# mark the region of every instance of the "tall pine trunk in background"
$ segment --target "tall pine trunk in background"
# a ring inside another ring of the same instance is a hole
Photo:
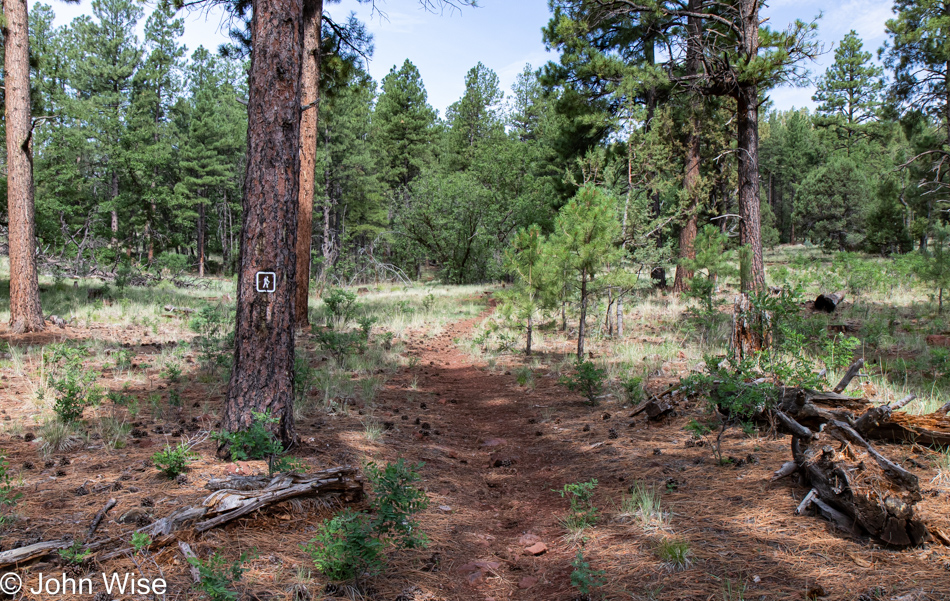
[[[26,0],[3,0],[4,32],[5,46],[4,50],[7,158],[8,162],[8,199],[11,332],[16,333],[40,331],[45,328],[40,301],[35,251],[35,220],[31,132],[32,124],[29,83],[30,74],[29,59],[28,11]]]
[[[697,236],[700,187],[700,176],[701,144],[699,111],[701,110],[701,99],[693,93],[690,102],[690,113],[689,132],[686,151],[684,186],[688,196],[686,212],[687,219],[679,234],[679,258],[681,262],[685,259],[695,259],[694,241]],[[700,29],[700,19],[692,15],[688,18],[687,61],[687,77],[697,75],[701,64],[699,43]],[[686,269],[680,262],[677,266],[673,287],[673,292],[684,292],[688,287],[688,280],[693,277],[693,271]],[[689,10],[696,11],[698,0],[690,0]]]
[[[226,398],[222,426],[232,432],[247,429],[253,421],[253,412],[268,412],[279,419],[276,432],[286,447],[294,442],[293,399],[294,328],[296,287],[296,245],[300,155],[300,80],[303,44],[303,0],[255,0],[251,26],[253,50],[249,78],[247,162],[242,203],[243,209],[239,259],[234,360]],[[275,292],[256,292],[257,272],[276,272]]]
[[[308,311],[312,233],[312,222],[315,186],[315,170],[319,101],[319,80],[320,42],[323,7],[323,0],[304,0],[303,60],[301,74],[301,102],[304,108],[300,119],[300,178],[296,254],[297,267],[296,326],[303,327],[309,326]]]
[[[206,208],[204,202],[200,202],[198,206],[197,235],[197,252],[199,277],[204,277],[205,267],[205,249],[206,245],[205,241],[206,223]]]

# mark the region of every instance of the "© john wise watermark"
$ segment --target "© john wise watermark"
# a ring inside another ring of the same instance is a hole
[[[41,573],[28,576],[26,582],[17,574],[10,572],[0,576],[0,593],[14,595],[22,590],[34,595],[62,596],[68,598],[81,594],[94,594],[102,591],[110,595],[146,595],[153,594],[162,595],[166,593],[167,583],[162,577],[153,579],[141,577],[136,572],[124,573],[102,573],[99,578],[92,577],[74,578],[65,574],[53,575]]]

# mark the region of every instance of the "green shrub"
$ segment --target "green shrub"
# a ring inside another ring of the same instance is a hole
[[[583,595],[589,595],[592,589],[597,588],[605,584],[606,582],[600,578],[606,573],[602,570],[592,570],[590,565],[584,558],[582,550],[578,549],[575,559],[571,562],[571,566],[574,568],[571,574],[571,585],[576,588]]]
[[[194,585],[203,592],[213,601],[237,601],[239,594],[232,590],[234,583],[240,580],[245,571],[243,564],[252,556],[247,552],[243,552],[235,562],[229,564],[224,557],[215,553],[205,563],[198,558],[188,558],[189,563],[199,570],[200,580]]]
[[[146,532],[136,532],[132,535],[130,543],[135,552],[137,553],[144,549],[148,548],[153,543],[151,538]]]
[[[0,452],[0,510],[4,507],[13,507],[22,496],[22,493],[14,492],[16,487],[12,483],[8,469],[9,465],[4,454]],[[0,513],[0,526],[11,519],[2,513]]]
[[[210,305],[206,304],[197,310],[189,322],[189,328],[197,334],[191,341],[191,346],[197,352],[202,369],[209,373],[213,372],[220,366],[229,366],[232,354],[234,339],[234,320],[230,310],[225,309],[222,305]]]
[[[580,392],[587,400],[588,404],[593,405],[597,404],[598,396],[602,393],[606,376],[606,370],[602,368],[597,368],[595,364],[588,360],[583,361],[577,361],[574,366],[574,373],[560,378],[559,382],[564,385],[573,392]]]
[[[316,537],[302,547],[310,556],[316,568],[329,579],[335,581],[358,580],[366,573],[372,574],[381,570],[384,563],[382,550],[383,544],[376,536],[373,525],[368,515],[347,508],[329,520],[325,520]]]
[[[64,549],[60,549],[58,553],[63,560],[70,564],[82,564],[85,560],[87,558],[92,555],[92,551],[84,548],[82,542],[76,539],[71,546]]]
[[[216,432],[212,434],[212,439],[228,446],[231,459],[236,461],[259,460],[267,460],[270,475],[293,468],[297,464],[289,458],[283,458],[277,457],[284,451],[282,442],[269,430],[267,426],[279,423],[280,419],[265,412],[252,412],[253,421],[249,429],[236,432]]]
[[[154,466],[167,477],[173,479],[186,470],[188,464],[192,461],[197,458],[197,454],[193,453],[188,446],[181,442],[175,447],[168,445],[161,451],[155,453],[151,458]]]
[[[595,479],[585,482],[566,484],[559,493],[562,498],[568,498],[570,503],[570,513],[563,523],[566,529],[573,531],[581,529],[595,524],[597,520],[598,509],[592,503],[593,491],[599,482]]]
[[[428,539],[412,516],[428,507],[428,499],[424,493],[413,485],[421,479],[417,471],[423,467],[423,463],[416,464],[415,469],[400,458],[396,463],[391,463],[382,468],[374,463],[368,463],[363,470],[372,486],[373,494],[371,506],[376,516],[372,526],[379,537],[389,537],[394,544],[403,548],[418,548],[427,546]]]
[[[63,423],[70,424],[81,418],[84,410],[87,406],[99,405],[103,395],[102,390],[96,383],[100,374],[97,372],[84,370],[81,360],[70,359],[63,364],[52,369],[48,380],[49,386],[48,392],[52,392],[54,398],[53,409]],[[41,388],[38,394],[41,402],[44,397],[44,392]]]
[[[366,347],[363,333],[359,331],[344,332],[331,329],[317,331],[316,335],[317,341],[321,348],[332,356],[339,366],[344,366],[347,357],[358,352],[364,351]]]
[[[632,377],[621,380],[621,385],[628,401],[632,404],[637,404],[644,399],[645,393],[643,386],[643,379],[640,377]]]
[[[344,324],[354,318],[359,306],[356,293],[339,288],[332,288],[323,294],[323,299],[326,310],[326,325],[333,328],[333,321],[338,321]]]

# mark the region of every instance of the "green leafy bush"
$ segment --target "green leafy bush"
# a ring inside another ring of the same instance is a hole
[[[245,571],[243,563],[253,556],[248,552],[243,552],[237,560],[229,564],[224,557],[215,553],[204,562],[197,558],[188,558],[189,563],[199,570],[200,578],[195,586],[204,593],[213,601],[236,601],[239,597],[238,593],[232,590],[234,583],[241,579]]]
[[[354,318],[359,306],[357,302],[357,294],[351,291],[338,288],[332,288],[324,293],[323,299],[326,310],[326,325],[333,328],[333,322],[338,321],[344,324]]]
[[[316,537],[302,547],[310,556],[316,568],[329,579],[335,581],[357,580],[365,574],[372,574],[381,570],[384,564],[383,543],[377,538],[374,526],[368,515],[347,508],[328,520],[325,520]]]
[[[84,548],[82,542],[76,539],[71,546],[64,549],[60,549],[58,553],[63,560],[70,564],[82,564],[85,560],[87,558],[92,555],[92,551]]]
[[[87,370],[83,366],[81,357],[71,355],[61,359],[51,367],[48,381],[49,387],[45,393],[52,393],[54,398],[53,409],[61,421],[66,424],[70,424],[81,418],[84,410],[87,406],[99,405],[103,396],[102,389],[96,383],[100,374],[96,372]],[[42,388],[38,393],[41,401],[45,398]]]
[[[593,504],[592,499],[594,490],[599,482],[595,478],[587,482],[583,482],[566,484],[559,493],[562,498],[568,498],[570,503],[570,513],[564,521],[565,528],[569,530],[578,530],[595,524],[597,520],[598,509]]]
[[[592,570],[590,564],[584,558],[582,549],[578,549],[575,559],[571,562],[571,566],[574,568],[571,574],[571,585],[575,587],[583,595],[589,595],[593,589],[603,586],[606,582],[601,578],[606,572],[602,570]]]
[[[293,468],[296,464],[289,459],[278,457],[284,450],[282,442],[269,430],[267,426],[279,423],[279,418],[266,412],[252,412],[253,420],[251,426],[246,430],[235,432],[220,431],[212,434],[212,439],[228,446],[231,458],[236,461],[259,460],[267,460],[270,475]]]
[[[372,526],[379,537],[389,537],[396,546],[407,548],[418,548],[427,546],[428,540],[412,516],[428,507],[428,499],[424,492],[414,486],[421,478],[417,471],[422,468],[423,463],[416,464],[415,469],[402,458],[395,463],[391,463],[382,468],[374,463],[368,463],[363,470],[372,486],[373,498],[371,505],[376,516]]]
[[[152,457],[153,465],[166,476],[173,479],[186,470],[188,464],[196,458],[197,454],[193,453],[188,446],[181,442],[175,447],[168,445],[161,451],[155,453]]]
[[[602,368],[597,368],[595,364],[588,360],[575,362],[574,373],[560,377],[559,382],[564,385],[573,392],[579,392],[584,395],[590,405],[596,405],[598,397],[602,392],[606,378],[606,370]]]
[[[151,537],[146,532],[136,532],[132,535],[130,543],[135,552],[137,553],[144,549],[149,547],[152,543]]]
[[[200,366],[207,372],[213,372],[220,366],[229,366],[234,342],[234,321],[230,311],[219,305],[209,305],[205,304],[196,312],[189,322],[189,328],[197,334],[191,341],[191,345],[198,354]]]
[[[13,507],[22,496],[22,493],[15,492],[15,487],[12,483],[8,469],[9,465],[4,454],[0,452],[0,510],[4,507]],[[6,523],[10,518],[0,512],[0,525]]]
[[[621,385],[628,401],[632,404],[637,404],[644,398],[645,394],[643,386],[643,379],[640,377],[632,377],[621,380]]]

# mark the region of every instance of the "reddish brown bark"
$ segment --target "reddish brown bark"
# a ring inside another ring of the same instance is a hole
[[[204,277],[205,267],[205,249],[206,245],[205,241],[206,233],[206,208],[204,202],[198,204],[197,237],[197,249],[199,277]]]
[[[315,158],[317,147],[317,135],[319,100],[320,37],[323,8],[323,0],[305,0],[304,6],[303,61],[301,75],[301,99],[304,109],[301,115],[300,132],[300,180],[296,253],[297,257],[297,289],[295,322],[298,327],[309,326],[308,311],[312,234],[312,221],[315,186]]]
[[[244,188],[237,299],[234,361],[226,398],[222,426],[230,432],[246,429],[253,421],[252,412],[268,411],[280,420],[275,432],[287,446],[294,441],[293,400],[294,316],[296,289],[296,242],[299,181],[300,82],[303,42],[303,0],[255,0],[251,29],[253,49],[249,81],[247,160]],[[257,272],[276,272],[276,290],[272,293],[256,292]]]
[[[701,144],[699,111],[700,107],[699,99],[694,97],[691,103],[689,132],[684,179],[684,186],[688,197],[686,213],[687,219],[679,234],[679,256],[680,262],[677,266],[672,291],[683,292],[688,289],[688,280],[693,277],[693,271],[683,266],[682,261],[695,258],[694,242],[697,234],[700,187],[700,172]],[[695,17],[688,17],[689,37],[687,43],[687,74],[693,76],[699,72],[700,60],[699,38],[700,32],[700,20]],[[690,0],[689,10],[696,10],[696,0]]]
[[[753,81],[739,82],[735,95],[737,102],[738,150],[738,195],[740,220],[739,229],[739,245],[749,245],[752,249],[752,261],[749,281],[744,282],[744,290],[764,288],[765,281],[760,224],[759,172],[758,161],[758,85]],[[741,0],[741,25],[743,32],[743,52],[748,57],[757,56],[759,47],[759,10],[760,0]]]
[[[32,121],[29,91],[29,57],[28,12],[26,0],[3,0],[3,12],[6,22],[4,32],[5,44],[4,48],[7,158],[8,162],[8,199],[11,332],[17,333],[45,330],[40,300],[35,252],[35,219],[31,133]]]

